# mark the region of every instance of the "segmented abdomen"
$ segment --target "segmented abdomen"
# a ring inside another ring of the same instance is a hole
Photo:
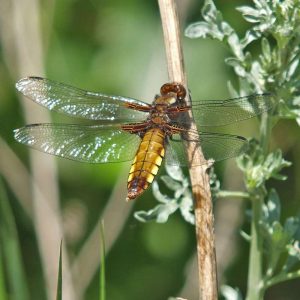
[[[153,128],[148,130],[145,134],[142,140],[138,149],[130,170],[128,180],[128,194],[127,199],[131,200],[137,197],[146,190],[153,181],[155,176],[157,173],[162,162],[162,160],[165,154],[164,144],[165,140],[165,133],[161,129],[157,128]]]

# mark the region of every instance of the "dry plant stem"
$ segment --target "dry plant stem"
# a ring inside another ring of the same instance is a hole
[[[210,190],[209,177],[207,173],[209,166],[209,162],[203,165],[204,157],[200,148],[195,149],[191,143],[187,145],[187,152],[189,160],[192,164],[189,170],[190,174],[192,188],[195,204],[195,215],[198,262],[199,284],[200,299],[211,300],[217,299],[217,282],[216,267],[215,246],[213,224],[214,222],[212,210],[212,203]],[[178,17],[174,0],[158,0],[162,22],[168,67],[169,78],[171,82],[180,82],[187,88],[187,82],[184,68],[182,51],[181,47]],[[195,124],[192,124],[192,128],[196,128]],[[189,98],[186,102],[190,102]]]
[[[32,218],[32,205],[30,185],[30,175],[27,169],[5,141],[0,137],[0,172],[6,181],[18,200],[22,208],[29,218]]]

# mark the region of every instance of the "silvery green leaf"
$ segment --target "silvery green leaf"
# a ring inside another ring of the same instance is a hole
[[[186,190],[186,188],[182,187],[181,188],[174,191],[174,199],[178,200],[179,199],[182,197]]]
[[[253,4],[254,3],[256,8],[259,9],[261,9],[263,7],[261,1],[262,0],[253,0]]]
[[[297,231],[299,227],[299,218],[295,217],[291,217],[287,218],[284,224],[284,230],[286,233],[290,238],[290,239],[294,236]]]
[[[266,61],[270,62],[272,58],[271,55],[271,48],[268,40],[264,37],[263,37],[261,41],[262,52],[264,57],[266,60]]]
[[[175,180],[182,182],[185,178],[181,168],[178,166],[174,165],[170,165],[166,164],[165,167],[168,175]]]
[[[222,41],[224,36],[224,34],[218,30],[217,26],[215,24],[211,24],[204,22],[200,21],[192,24],[187,27],[185,31],[185,35],[190,38],[205,38],[207,37],[216,39]]]
[[[262,20],[261,19],[255,16],[247,15],[243,15],[243,17],[247,22],[252,23],[258,23]]]
[[[288,106],[288,104],[281,99],[278,104],[278,111],[279,117],[283,118],[294,119],[298,119],[296,118],[300,117],[300,111],[297,109],[293,109]]]
[[[285,79],[289,80],[290,80],[290,79],[294,74],[299,64],[299,59],[295,59],[290,65],[287,71],[286,77],[288,77]]]
[[[233,28],[227,23],[227,22],[223,21],[218,24],[218,29],[219,27],[220,32],[222,32],[224,36],[228,36],[234,32]]]
[[[167,204],[163,205],[159,205],[157,208],[157,216],[156,221],[159,223],[163,223],[167,222],[168,219],[170,215],[174,213],[178,208],[178,206],[176,202],[174,201],[172,201]]]
[[[227,285],[223,285],[222,287],[221,285],[221,293],[223,297],[227,300],[241,300],[243,299],[241,294],[238,288],[235,288],[235,289]]]
[[[235,9],[243,14],[243,16],[250,16],[254,17],[258,20],[260,19],[261,15],[261,11],[249,6],[240,6]]]
[[[169,176],[164,175],[159,178],[164,182],[164,183],[167,187],[169,189],[173,191],[178,191],[176,190],[182,189],[182,185],[178,182],[173,179]]]
[[[209,171],[209,181],[212,197],[214,202],[218,196],[219,191],[220,193],[221,188],[221,184],[217,177],[216,173],[214,172],[214,168],[211,168]]]
[[[238,59],[234,57],[228,57],[225,59],[225,63],[233,68],[236,74],[241,77],[245,77],[246,76],[246,72],[242,62]]]
[[[193,200],[191,195],[187,196],[183,197],[180,204],[180,210],[183,217],[186,221],[192,224],[195,224],[194,209]]]
[[[249,145],[248,149],[238,160],[238,166],[244,171],[246,179],[246,183],[249,189],[256,188],[264,184],[265,181],[271,178],[284,179],[284,176],[280,175],[279,173],[283,168],[291,165],[291,163],[283,159],[281,151],[279,149],[269,154],[265,157],[260,146],[254,139],[249,141]]]
[[[215,21],[217,16],[217,10],[215,5],[212,0],[205,0],[204,6],[203,7],[201,11],[203,17],[206,22],[211,23]]]
[[[253,86],[251,86],[248,80],[246,79],[248,78],[239,77],[240,94],[240,96],[245,96],[250,95],[254,93],[255,93],[254,90]]]
[[[241,77],[245,77],[246,76],[246,72],[242,62],[238,59],[234,57],[229,57],[225,59],[225,63],[233,67],[236,74]]]
[[[238,59],[235,57],[228,57],[225,59],[225,63],[230,66],[234,67],[239,66],[239,67],[242,66],[242,62]]]
[[[296,96],[295,98],[294,96],[293,102],[292,100],[293,105],[298,106],[300,107],[300,96]]]
[[[267,210],[268,218],[267,220],[269,224],[271,224],[276,221],[279,221],[280,219],[281,210],[281,206],[280,202],[279,197],[275,189],[271,189],[269,193],[267,202],[265,206]]]
[[[151,221],[156,220],[157,216],[157,211],[154,209],[153,209],[149,211],[140,211],[134,212],[134,216],[138,221],[143,222],[147,222]]]
[[[159,223],[164,223],[168,220],[169,216],[173,213],[178,209],[178,205],[173,201],[171,201],[167,204],[163,204],[157,205],[154,209],[147,211],[139,211],[134,213],[134,217],[138,220],[142,222],[148,222],[154,220],[155,220]]]
[[[228,44],[230,47],[235,56],[240,60],[242,60],[244,59],[243,48],[236,33],[234,32],[232,32],[228,37]]]
[[[236,98],[239,97],[239,93],[237,91],[233,86],[232,82],[231,81],[227,81],[227,86],[229,93],[232,98]]]
[[[252,78],[255,78],[255,80],[252,80],[252,82],[255,86],[255,89],[257,93],[261,93],[265,92],[264,90],[265,82],[264,78],[262,76],[262,72],[263,68],[262,67],[258,61],[254,61],[252,65],[251,72]]]
[[[269,171],[269,177],[271,177],[275,178],[276,175],[280,175],[277,173],[280,172],[283,168],[291,166],[291,162],[284,160],[283,156],[282,158],[282,153],[280,149],[277,149],[272,153],[268,155],[266,162],[268,169],[269,167],[268,173]],[[269,156],[270,158],[271,161],[269,161]]]
[[[261,33],[258,31],[251,29],[246,32],[245,36],[240,42],[242,46],[242,48],[244,48],[251,43],[251,42],[256,40],[260,38],[261,37]]]
[[[159,185],[158,185],[157,181],[154,181],[152,184],[152,191],[154,196],[159,202],[163,203],[167,203],[172,200],[171,198],[166,195],[162,194],[159,189]]]
[[[287,259],[283,267],[283,271],[287,273],[288,272],[297,264],[300,262],[300,252],[299,241],[296,241],[292,244],[287,245],[288,255]]]
[[[241,229],[240,234],[242,237],[243,238],[248,242],[252,241],[251,240],[251,236],[244,231],[243,232]]]
[[[252,60],[252,56],[250,52],[246,52],[245,54],[244,65],[246,70],[249,71],[251,70]]]
[[[300,248],[299,241],[295,241],[292,245],[289,245],[288,250],[289,255],[297,257],[297,258],[300,262]]]

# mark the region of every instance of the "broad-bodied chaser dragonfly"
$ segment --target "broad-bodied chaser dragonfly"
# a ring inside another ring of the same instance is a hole
[[[216,100],[196,101],[190,107],[185,103],[186,91],[182,85],[177,83],[168,83],[163,85],[160,90],[160,95],[156,95],[152,104],[129,98],[85,91],[74,87],[39,77],[30,77],[20,80],[16,85],[17,89],[27,97],[50,110],[65,114],[74,117],[78,117],[94,121],[94,125],[74,124],[32,124],[15,130],[15,139],[19,142],[41,151],[54,155],[78,161],[92,163],[109,163],[133,160],[128,179],[128,192],[127,199],[134,199],[144,192],[153,181],[164,158],[167,164],[184,165],[188,164],[185,153],[184,140],[201,146],[206,159],[211,159],[218,161],[241,154],[247,147],[247,140],[240,136],[226,134],[202,132],[190,129],[191,120],[188,112],[192,109],[193,116],[199,129],[205,126],[220,126],[247,119],[258,115],[269,110],[272,106],[271,97],[267,94],[255,95],[220,101]]]

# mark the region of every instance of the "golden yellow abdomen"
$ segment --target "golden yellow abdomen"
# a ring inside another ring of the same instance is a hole
[[[161,129],[157,128],[153,128],[148,130],[143,137],[131,167],[128,178],[128,194],[127,199],[131,200],[137,197],[146,190],[153,181],[155,176],[158,171],[165,153],[164,142],[165,144],[165,133]]]

